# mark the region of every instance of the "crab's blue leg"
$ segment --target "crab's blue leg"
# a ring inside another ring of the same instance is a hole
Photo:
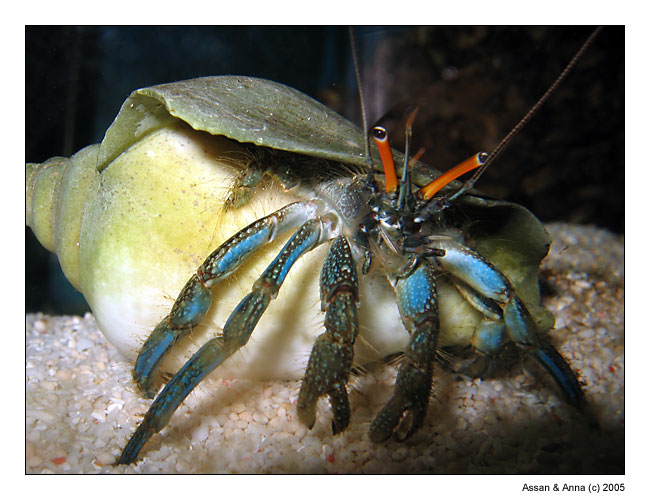
[[[314,248],[330,237],[333,222],[325,217],[309,220],[293,235],[280,252],[255,283],[252,290],[238,305],[231,314],[224,327],[222,336],[207,341],[176,374],[155,399],[135,433],[127,444],[118,462],[122,464],[134,462],[141,448],[154,433],[160,431],[167,423],[176,409],[199,382],[232,354],[245,345],[260,318],[272,299],[276,297],[280,287],[290,269],[297,259],[306,252]]]
[[[556,349],[550,344],[537,338],[535,324],[525,306],[517,297],[513,296],[510,301],[504,307],[504,320],[511,339],[520,347],[528,351],[533,358],[537,360],[552,377],[563,392],[568,402],[573,406],[584,413],[591,419],[591,412],[587,409],[583,391],[575,374],[568,364]]]
[[[530,351],[530,354],[549,372],[556,382],[564,391],[568,400],[572,405],[580,410],[587,411],[583,391],[571,368],[564,359],[552,345],[543,341],[539,347]]]
[[[242,264],[244,260],[261,247],[272,241],[278,233],[297,228],[307,220],[315,217],[317,209],[315,203],[305,202],[298,202],[286,206],[270,215],[257,221],[240,231],[224,243],[208,257],[186,284],[176,300],[169,315],[158,324],[141,349],[137,358],[134,371],[134,378],[146,397],[154,398],[160,384],[155,383],[156,370],[165,355],[178,340],[197,326],[212,304],[212,286],[231,274]]]
[[[421,426],[427,410],[433,375],[433,360],[435,355],[439,329],[435,272],[429,261],[425,260],[418,265],[410,275],[398,279],[395,288],[398,306],[402,320],[410,335],[410,340],[399,369],[392,396],[372,422],[370,429],[370,439],[375,442],[381,442],[393,435],[395,440],[402,441],[408,438]]]
[[[312,428],[315,420],[317,400],[324,394],[328,394],[333,412],[332,430],[335,435],[345,429],[349,423],[350,409],[346,387],[354,355],[353,345],[358,331],[357,304],[358,300],[358,281],[356,267],[349,244],[344,236],[339,236],[330,248],[322,269],[320,281],[321,293],[321,308],[326,311],[325,322],[326,332],[320,335],[314,343],[299,394],[297,409],[298,417],[308,428]]]
[[[477,326],[471,340],[471,344],[477,356],[469,366],[463,367],[460,371],[472,377],[480,377],[492,373],[494,366],[494,356],[502,350],[506,337],[506,326],[503,320],[503,313],[499,303],[481,295],[461,281],[455,280],[454,284],[456,288],[471,305],[484,316]]]
[[[509,338],[520,348],[530,353],[552,376],[570,404],[579,409],[584,409],[584,395],[575,374],[554,347],[538,338],[536,325],[522,301],[517,297],[512,286],[507,278],[482,256],[469,248],[453,241],[441,240],[434,246],[445,251],[445,255],[436,257],[442,268],[472,288],[478,295],[498,302],[503,310],[503,318]],[[482,340],[486,346],[495,346],[495,342],[487,336]]]

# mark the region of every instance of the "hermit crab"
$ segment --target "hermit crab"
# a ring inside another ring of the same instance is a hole
[[[157,397],[122,454],[120,463],[133,463],[149,437],[163,428],[190,391],[214,369],[238,377],[303,379],[297,405],[299,419],[310,428],[315,423],[317,399],[327,394],[333,411],[332,432],[344,431],[351,417],[346,385],[353,363],[358,365],[403,352],[393,394],[371,424],[370,438],[377,443],[391,437],[403,441],[417,431],[426,415],[438,348],[466,346],[475,357],[468,369],[477,374],[489,369],[494,356],[510,341],[531,355],[551,374],[570,404],[582,410],[585,404],[580,385],[568,364],[543,336],[553,325],[553,316],[541,307],[537,271],[551,241],[541,223],[526,209],[513,203],[490,199],[456,181],[435,182],[443,176],[434,169],[393,151],[398,168],[389,167],[391,153],[366,147],[362,130],[306,95],[278,83],[248,77],[226,76],[194,79],[135,90],[126,101],[100,144],[89,146],[69,158],[53,158],[41,164],[26,164],[27,222],[43,245],[57,254],[67,277],[85,296],[103,333],[124,355],[134,360],[134,378],[145,396]],[[486,156],[476,155],[473,166],[483,164]],[[174,375],[158,393],[168,374]]]

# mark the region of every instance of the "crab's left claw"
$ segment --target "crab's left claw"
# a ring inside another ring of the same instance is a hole
[[[427,410],[431,388],[433,371],[433,361],[435,354],[439,330],[435,274],[432,266],[428,261],[424,261],[407,277],[398,279],[395,288],[400,315],[410,335],[410,340],[399,369],[393,394],[374,419],[370,428],[370,437],[373,442],[382,442],[392,435],[396,441],[403,441],[407,439],[421,427]]]

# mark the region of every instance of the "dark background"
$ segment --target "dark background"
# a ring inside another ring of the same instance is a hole
[[[100,141],[127,96],[135,88],[206,75],[243,74],[283,82],[319,99],[352,120],[361,123],[346,27],[26,27],[26,161],[42,161],[55,155],[69,156],[86,145]],[[444,171],[479,150],[490,151],[540,97],[592,31],[589,27],[363,27],[357,29],[364,86],[371,123],[383,116],[394,145],[401,148],[404,110],[415,103],[421,107],[414,128],[414,151],[425,146],[424,160]],[[479,181],[478,188],[491,195],[525,204],[544,222],[559,221],[593,225],[624,233],[624,27],[606,27],[561,87]],[[27,228],[26,263],[26,310],[63,314],[82,312],[88,308],[59,272],[56,257],[43,250]]]

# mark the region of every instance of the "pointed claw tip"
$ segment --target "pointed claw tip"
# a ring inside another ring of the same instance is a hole
[[[128,465],[136,462],[137,458],[137,453],[134,457],[133,454],[129,449],[127,444],[127,448],[125,448],[121,455],[116,463],[116,465]]]
[[[417,426],[415,425],[416,417],[413,410],[407,409],[402,413],[402,415],[399,422],[395,428],[393,433],[393,437],[394,441],[398,442],[402,442],[406,440],[414,433]]]
[[[371,425],[369,433],[370,440],[374,443],[378,444],[383,442],[389,439],[392,433],[392,428],[388,429],[382,428],[378,425],[374,425],[374,421]]]
[[[297,414],[298,412],[298,417],[301,423],[311,430],[315,423],[315,410],[309,410],[305,408],[301,408],[299,404]]]
[[[150,383],[136,379],[136,384],[142,395],[146,399],[154,399],[158,391],[158,387]]]

